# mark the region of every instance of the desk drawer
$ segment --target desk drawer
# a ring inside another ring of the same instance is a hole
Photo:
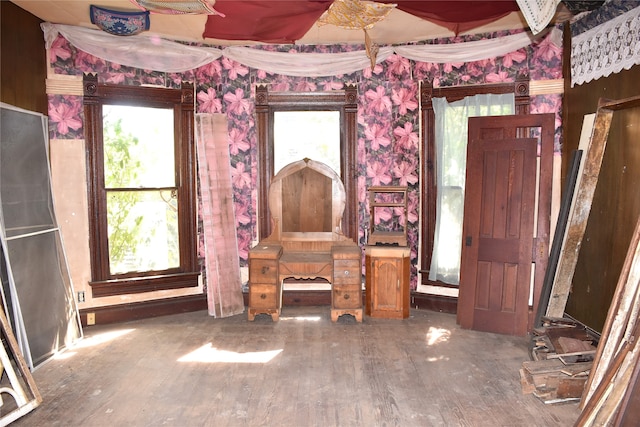
[[[277,285],[267,284],[250,284],[249,293],[249,307],[262,309],[271,308],[279,308],[279,293]]]
[[[272,283],[274,284],[278,282],[278,260],[251,259],[249,263],[249,281],[252,283]]]
[[[359,261],[349,260],[334,260],[333,271],[333,284],[338,285],[356,284],[361,285],[361,267]]]
[[[362,290],[359,283],[356,285],[339,285],[333,284],[332,289],[332,307],[335,309],[349,309],[362,307]]]

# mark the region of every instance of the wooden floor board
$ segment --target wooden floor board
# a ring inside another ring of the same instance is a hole
[[[534,396],[522,394],[519,369],[528,358],[525,339],[460,329],[456,324],[455,315],[415,309],[407,320],[365,318],[360,324],[350,316],[343,316],[337,323],[331,322],[329,307],[284,307],[280,321],[275,323],[266,315],[248,323],[245,314],[218,320],[201,311],[119,324],[85,328],[85,337],[80,344],[35,369],[34,377],[44,402],[29,414],[15,422],[15,426],[213,426],[217,427],[256,426],[345,426],[572,426],[579,414],[578,404],[546,405]]]

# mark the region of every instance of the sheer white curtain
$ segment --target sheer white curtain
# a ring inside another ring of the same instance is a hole
[[[515,110],[514,94],[499,95],[489,94],[466,97],[459,101],[448,103],[446,98],[433,98],[433,107],[435,115],[436,163],[436,182],[437,190],[434,246],[429,274],[429,280],[433,281],[437,280],[448,284],[459,285],[464,199],[468,125],[468,118],[475,116],[506,115],[514,114]]]
[[[112,35],[99,30],[45,22],[41,24],[47,48],[51,48],[59,33],[78,49],[100,58],[123,65],[165,72],[182,72],[195,69],[224,56],[245,65],[272,73],[295,76],[332,76],[352,73],[370,67],[371,62],[364,49],[349,52],[331,53],[295,53],[266,51],[245,46],[232,46],[221,49],[206,46],[198,47],[163,39],[155,35],[143,34],[125,37]],[[547,35],[546,31],[534,37],[530,32],[524,32],[496,38],[449,44],[429,44],[394,46],[381,46],[376,56],[376,63],[383,62],[394,53],[416,61],[440,63],[455,62],[470,62],[490,58],[500,57],[529,45],[537,39]],[[551,33],[556,35],[551,39],[557,46],[561,46],[561,31],[554,28]]]

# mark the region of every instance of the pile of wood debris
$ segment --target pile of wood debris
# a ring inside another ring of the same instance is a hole
[[[570,319],[542,317],[542,327],[535,329],[531,340],[531,361],[524,362],[520,371],[523,394],[533,394],[547,404],[577,401],[581,399],[587,379],[592,367],[597,345],[596,339],[585,327]]]

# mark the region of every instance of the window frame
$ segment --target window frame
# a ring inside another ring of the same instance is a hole
[[[259,239],[262,240],[271,234],[271,218],[268,206],[268,190],[274,175],[274,133],[273,128],[275,111],[292,111],[335,110],[340,112],[341,179],[345,188],[346,200],[342,226],[343,233],[357,242],[358,235],[357,152],[357,88],[352,85],[345,85],[344,90],[320,92],[269,92],[266,85],[258,85],[255,89],[256,128],[258,143],[258,219]]]
[[[197,253],[197,220],[194,120],[195,103],[193,83],[183,83],[181,89],[117,85],[98,83],[96,75],[85,75],[83,81],[86,156],[87,160],[87,178],[91,275],[90,285],[93,297],[129,294],[198,286],[200,272]],[[108,233],[106,210],[107,205],[104,172],[103,137],[103,121],[102,108],[104,104],[137,106],[173,109],[174,115],[174,130],[176,173],[176,184],[178,191],[178,222],[180,267],[166,270],[110,274],[109,262]]]
[[[420,268],[419,272],[420,276],[419,286],[433,286],[458,289],[460,287],[439,281],[432,281],[428,279],[434,243],[436,216],[436,201],[437,197],[436,176],[435,123],[435,115],[432,102],[433,98],[446,98],[448,102],[453,102],[463,99],[468,96],[473,96],[481,94],[496,94],[515,93],[515,114],[528,114],[530,109],[529,82],[529,76],[519,75],[514,82],[446,87],[433,88],[432,82],[422,82],[420,90],[422,130],[421,141],[421,151],[425,157],[421,164],[421,191],[423,195],[421,199],[421,215]]]

